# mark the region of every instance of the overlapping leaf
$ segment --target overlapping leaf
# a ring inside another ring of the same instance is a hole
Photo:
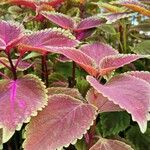
[[[120,1],[119,4],[124,6],[132,10],[140,13],[146,16],[149,16],[150,18],[150,8],[148,6],[141,3],[136,0],[129,0],[131,1],[127,0],[122,0],[124,1]]]
[[[0,125],[3,129],[3,142],[6,142],[12,135],[15,131],[15,130],[21,126],[23,122],[27,121],[30,117],[31,116],[36,114],[37,110],[41,110],[46,104],[47,103],[47,99],[46,90],[44,84],[36,77],[32,75],[27,75],[22,78],[15,80],[1,80],[0,83],[0,113],[1,111],[0,120]]]
[[[88,76],[87,79],[88,81],[91,85],[93,87],[100,93],[104,96],[108,98],[108,99],[116,104],[117,104],[122,108],[124,109],[132,115],[132,119],[138,123],[141,131],[143,133],[145,132],[147,127],[147,123],[149,111],[150,99],[150,88],[149,83],[146,82],[130,75],[121,75],[114,77],[108,82],[105,85],[101,85],[96,79],[91,76]]]
[[[42,12],[42,15],[52,22],[56,24],[65,29],[69,29],[73,30],[75,26],[75,24],[74,20],[70,17],[66,15],[60,13],[52,12],[50,13],[46,12]]]
[[[58,52],[61,53],[70,59],[74,61],[78,64],[90,74],[90,75],[95,76],[103,75],[107,74],[112,71],[116,69],[132,62],[140,58],[140,56],[132,54],[118,54],[118,52],[108,45],[107,44],[99,43],[95,43],[93,44],[85,45],[81,47],[81,51],[79,50],[67,49],[63,49]]]
[[[50,13],[46,12],[42,12],[42,15],[52,22],[62,27],[62,28],[69,29],[76,31],[86,30],[89,29],[94,28],[104,23],[103,19],[100,19],[98,16],[94,16],[86,18],[82,20],[77,24],[77,22],[76,22],[70,17],[64,14],[53,12]]]
[[[73,47],[77,45],[78,43],[78,41],[73,39],[71,39],[73,36],[70,39],[70,33],[69,35],[65,35],[65,34],[61,33],[66,31],[59,32],[61,31],[56,31],[52,29],[46,29],[48,30],[44,30],[27,35],[22,39],[18,45],[18,49],[21,51],[36,51],[42,53],[48,52],[48,51],[52,52],[59,48],[66,47]],[[68,34],[68,32],[66,33]]]
[[[128,74],[137,78],[142,79],[149,83],[150,85],[150,72],[146,71],[129,71],[131,72],[127,72],[127,74]],[[125,74],[126,74],[126,73],[125,73]]]
[[[102,94],[98,93],[95,89],[90,89],[87,94],[86,97],[86,98],[90,104],[91,104],[97,107],[99,112],[101,113],[104,112],[120,111],[122,111],[124,110],[120,108],[119,105],[117,105],[115,104],[106,97],[105,98]]]
[[[0,49],[2,50],[6,50],[8,51],[16,45],[22,37],[23,36],[22,31],[22,27],[20,24],[19,26],[12,23],[11,23],[4,21],[1,20],[0,23]]]
[[[94,145],[89,149],[92,150],[134,150],[131,146],[121,141],[109,139],[100,138],[95,145]]]
[[[110,24],[111,24],[121,19],[126,18],[127,18],[134,15],[134,13],[128,12],[123,12],[121,13],[115,13],[104,15],[104,18],[106,18],[107,22],[105,23]]]
[[[49,100],[48,105],[43,111],[39,113],[37,117],[34,117],[28,125],[26,131],[26,139],[24,143],[24,149],[26,150],[30,150],[34,149],[39,150],[43,149],[46,150],[53,150],[61,148],[64,146],[68,146],[71,143],[75,143],[78,138],[82,138],[83,134],[85,134],[87,129],[89,129],[90,126],[95,118],[95,114],[96,112],[95,108],[91,105],[82,103],[81,101],[70,96],[62,94],[57,94],[59,95],[54,95],[49,97]]]

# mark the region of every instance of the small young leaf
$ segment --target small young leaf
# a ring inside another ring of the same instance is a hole
[[[92,124],[96,114],[96,108],[91,105],[82,103],[82,102],[77,99],[73,98],[73,97],[62,94],[57,94],[59,95],[54,95],[49,97],[49,99],[48,106],[41,112],[35,117],[31,120],[26,129],[26,139],[24,143],[24,149],[27,150],[34,150],[32,149],[41,150],[41,149],[48,150],[53,150],[62,148],[63,146],[67,147],[70,143],[74,144],[78,140],[76,139],[81,139],[82,137],[90,127]]]
[[[90,148],[90,150],[134,150],[134,149],[130,147],[132,146],[125,144],[127,143],[125,143],[121,141],[109,139],[100,138],[97,143]]]
[[[104,137],[113,135],[117,135],[120,132],[125,130],[130,124],[130,117],[127,113],[123,112],[114,112],[108,113],[109,112],[100,114],[100,120],[99,129],[100,127],[99,131],[101,128]]]

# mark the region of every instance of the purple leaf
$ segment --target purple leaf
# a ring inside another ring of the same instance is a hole
[[[63,55],[72,60],[78,64],[91,75],[96,76],[98,73],[97,69],[93,67],[97,64],[94,63],[94,60],[80,50],[74,49],[70,49],[67,48],[59,50],[59,53],[63,54]]]
[[[15,46],[16,46],[16,45],[23,36],[22,31],[22,27],[20,24],[19,26],[12,23],[7,23],[9,22],[3,21],[1,19],[0,24],[0,49],[2,50],[6,50],[8,51]]]
[[[97,27],[103,24],[104,23],[104,19],[102,19],[97,16],[91,16],[93,17],[89,17],[82,20],[81,21],[77,26],[75,30],[76,31],[86,30],[89,29]]]
[[[146,71],[130,71],[132,72],[127,72],[127,74],[131,75],[137,78],[142,79],[149,83],[150,85],[150,72]]]
[[[67,147],[70,143],[74,144],[77,140],[78,138],[81,139],[82,137],[90,127],[93,123],[94,118],[95,120],[96,110],[92,105],[82,103],[81,101],[70,96],[62,94],[58,94],[60,95],[54,95],[49,97],[49,99],[48,106],[35,117],[34,117],[28,125],[26,129],[26,138],[23,146],[25,150],[30,150],[34,149],[39,150],[43,149],[46,150],[53,150],[62,148],[63,146]]]
[[[141,56],[133,54],[118,54],[118,52],[111,47],[106,44],[98,43],[93,43],[95,44],[90,44],[82,46],[81,49],[82,50],[71,49],[65,48],[58,51],[58,53],[60,53],[64,55],[68,58],[74,61],[78,64],[91,75],[96,77],[101,75],[102,76],[107,74],[116,69],[132,62],[138,59],[144,57],[142,56]]]
[[[64,34],[70,34],[67,32],[62,33],[59,31],[60,32],[51,30],[53,29],[48,29],[46,30],[45,30],[30,34],[23,38],[18,45],[19,50],[24,51],[37,51],[41,53],[50,52],[55,52],[55,48],[56,49],[64,47],[73,47],[77,45],[78,43],[78,41],[70,38],[66,35]],[[67,35],[69,36],[71,35]]]
[[[30,116],[32,116],[36,114],[37,110],[40,110],[46,105],[47,101],[46,90],[44,84],[35,76],[31,75],[27,75],[22,78],[15,80],[17,81],[9,80],[1,80],[0,83],[0,113],[1,111],[0,119],[0,123],[1,127],[3,127],[4,134],[6,133],[8,134],[6,138],[4,135],[3,140],[5,142],[10,138],[9,135],[11,136],[15,131],[18,128],[25,122],[30,119]]]
[[[133,15],[133,13],[129,12],[124,12],[120,13],[114,13],[106,15],[105,18],[107,21],[106,23],[109,24],[111,24],[121,19],[126,18],[127,18]]]
[[[118,68],[123,67],[123,66],[128,64],[132,62],[138,60],[136,59],[142,58],[141,56],[133,54],[120,54],[116,55],[113,55],[104,57],[100,62],[99,67],[101,76],[102,75],[104,75]]]
[[[98,138],[100,139],[89,149],[92,150],[134,150],[134,149],[130,147],[132,146],[125,144],[127,143],[125,143],[121,141],[109,139],[102,138]]]
[[[96,79],[91,76],[88,76],[87,79],[88,81],[91,85],[95,89],[105,97],[109,98],[108,99],[116,104],[117,104],[123,109],[124,109],[132,115],[132,119],[138,123],[142,133],[146,132],[148,116],[149,112],[150,100],[150,88],[149,84],[144,81],[134,77],[130,75],[120,75],[114,77],[108,82],[104,85],[100,84]]]
[[[91,104],[97,107],[99,112],[102,113],[100,112],[105,112],[118,111],[122,111],[124,110],[120,108],[119,105],[117,105],[112,102],[106,97],[105,97],[101,94],[96,91],[97,90],[91,89],[90,89],[87,94],[86,97],[87,101],[88,99],[89,104]]]
[[[82,52],[83,52],[93,59],[96,63],[98,66],[100,61],[100,60],[106,56],[113,55],[119,54],[118,53],[118,51],[114,49],[110,46],[106,44],[97,42],[97,43],[90,44],[86,44],[81,47]]]
[[[73,19],[72,18],[67,16],[67,15],[59,13],[53,12],[48,13],[50,12],[42,12],[42,15],[52,22],[56,24],[65,29],[68,29],[73,30],[74,28],[75,23]]]
[[[63,94],[73,97],[77,99],[83,100],[83,98],[79,92],[78,89],[73,88],[59,87],[50,87],[52,88],[48,88],[48,95],[51,96],[55,94]]]

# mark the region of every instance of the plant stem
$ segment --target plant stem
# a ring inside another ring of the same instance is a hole
[[[47,60],[47,54],[43,54],[45,55],[42,55],[42,80],[45,81],[46,87],[48,87],[49,86],[48,75]]]
[[[10,70],[12,69],[5,63],[1,60],[0,61],[1,65],[2,64]]]
[[[11,53],[7,52],[8,59],[11,67],[11,70],[13,74],[14,80],[18,79],[17,78],[17,75],[15,66],[13,64],[12,60],[10,56],[10,54]]]

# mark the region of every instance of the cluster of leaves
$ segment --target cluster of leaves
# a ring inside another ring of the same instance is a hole
[[[150,6],[149,0],[125,0],[108,2],[79,0],[57,0],[47,1],[43,0],[39,1],[33,0],[2,0],[0,3],[0,13],[2,14],[0,22],[0,105],[0,132],[1,144],[6,148],[32,150],[34,149],[39,150],[74,149],[81,150],[131,150],[135,149],[142,150],[148,149],[150,132],[149,121],[150,117],[149,113],[150,109],[150,74],[149,70],[150,46],[150,34],[148,28],[150,24]],[[11,144],[15,139],[15,145]],[[137,26],[134,22],[138,22]]]

